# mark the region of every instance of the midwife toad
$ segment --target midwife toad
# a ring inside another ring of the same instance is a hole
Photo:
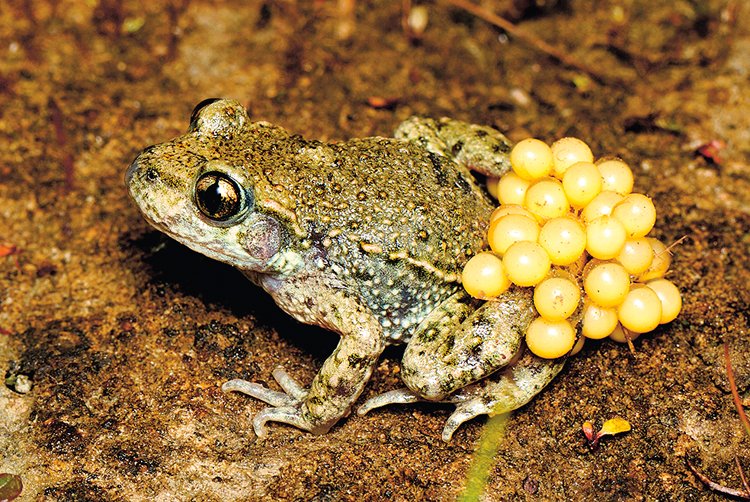
[[[195,108],[187,135],[145,149],[130,166],[125,177],[130,194],[150,224],[196,251],[236,267],[273,297],[280,307],[301,322],[322,326],[341,335],[339,344],[306,389],[278,367],[273,373],[283,392],[238,379],[225,383],[222,389],[244,393],[271,404],[256,415],[253,424],[257,436],[265,435],[267,421],[283,422],[314,433],[323,433],[349,412],[367,382],[386,343],[407,343],[401,373],[406,387],[371,399],[357,410],[361,414],[385,404],[431,400],[456,404],[442,435],[448,441],[460,424],[478,415],[507,412],[525,404],[559,373],[564,360],[539,360],[523,348],[523,333],[535,314],[529,289],[514,288],[493,303],[470,299],[460,285],[460,271],[469,257],[486,246],[486,227],[493,205],[471,176],[469,168],[497,178],[509,170],[510,141],[494,129],[453,120],[409,119],[398,128],[394,138],[365,138],[334,144],[309,141],[266,122],[251,122],[244,108],[233,100],[206,100]]]

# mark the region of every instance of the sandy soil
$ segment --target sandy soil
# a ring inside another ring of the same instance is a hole
[[[734,456],[748,469],[748,446],[731,399],[722,357],[722,341],[729,345],[741,395],[750,389],[749,284],[750,242],[750,36],[746,1],[547,1],[535,12],[514,11],[519,25],[597,69],[606,78],[600,83],[443,1],[425,2],[429,22],[422,36],[409,38],[401,26],[401,2],[359,1],[350,17],[336,2],[155,0],[147,3],[113,0],[95,2],[14,0],[0,8],[0,249],[0,344],[0,375],[31,377],[32,391],[22,394],[0,384],[0,471],[20,475],[25,486],[20,500],[452,500],[462,490],[485,419],[463,426],[448,445],[438,438],[449,409],[438,405],[390,407],[363,417],[349,417],[323,437],[276,425],[265,442],[256,442],[249,423],[261,403],[220,392],[219,384],[235,375],[266,383],[279,363],[302,381],[310,380],[337,340],[329,333],[295,323],[236,272],[193,253],[151,229],[128,199],[122,180],[126,167],[140,149],[183,133],[192,107],[207,96],[240,98],[254,118],[272,121],[305,136],[328,140],[388,133],[409,115],[447,116],[495,126],[516,140],[531,135],[549,140],[572,134],[587,139],[597,154],[618,154],[634,166],[637,190],[654,197],[659,216],[654,235],[669,242],[688,236],[675,250],[671,276],[684,293],[685,308],[679,319],[636,341],[636,353],[609,341],[589,343],[545,392],[513,416],[487,481],[486,500],[719,500],[686,468],[688,459],[718,482],[740,489]],[[616,415],[628,420],[634,429],[590,452],[579,429],[586,419],[599,424]],[[398,387],[398,350],[388,350],[363,397]],[[721,141],[719,158],[699,153],[700,146]],[[499,2],[499,13],[511,13],[511,2]],[[376,108],[370,98],[385,98],[389,106]]]

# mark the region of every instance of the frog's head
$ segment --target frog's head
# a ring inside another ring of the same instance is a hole
[[[199,103],[192,113],[188,133],[171,141],[149,147],[142,151],[126,171],[125,182],[131,196],[149,223],[194,250],[213,258],[244,270],[263,271],[282,248],[287,233],[278,220],[256,210],[256,205],[252,174],[248,171],[241,145],[250,128],[262,126],[251,122],[244,107],[235,100],[211,99]]]

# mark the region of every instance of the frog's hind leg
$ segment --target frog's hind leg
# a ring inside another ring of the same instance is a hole
[[[546,387],[563,368],[566,357],[551,360],[537,357],[528,350],[525,350],[523,356],[509,367],[496,375],[461,390],[450,397],[449,402],[456,404],[456,409],[447,420],[442,433],[442,439],[449,442],[454,432],[465,422],[483,414],[492,416],[510,412],[523,406]]]
[[[434,310],[419,326],[409,342],[403,356],[401,377],[407,387],[425,400],[440,401],[458,390],[491,374],[509,364],[519,352],[526,329],[536,315],[530,289],[514,287],[497,299],[483,303],[479,307],[463,292],[457,293]]]
[[[417,143],[431,153],[452,158],[458,165],[491,177],[500,177],[511,169],[509,155],[513,145],[502,133],[491,127],[472,124],[449,118],[442,118],[438,120],[420,117],[411,117],[399,125],[394,133],[395,137],[408,140]]]
[[[391,391],[368,400],[356,411],[361,415],[373,409],[390,404],[401,404],[428,401],[448,402],[456,405],[456,409],[446,423],[442,436],[447,442],[462,423],[482,414],[494,415],[511,411],[525,405],[551,381],[562,368],[565,358],[550,360],[538,358],[526,349],[522,341],[528,325],[536,317],[530,289],[514,287],[496,300],[485,302],[480,306],[462,292],[455,295],[442,304],[422,322],[406,348],[402,365],[402,378],[407,387]]]
[[[465,388],[448,397],[443,401],[455,404],[456,408],[446,422],[442,434],[442,439],[447,442],[462,424],[480,415],[486,414],[492,416],[512,411],[525,405],[555,378],[564,365],[565,358],[550,360],[536,357],[526,349],[521,358],[504,370],[486,379]],[[401,388],[377,396],[366,401],[357,411],[358,415],[363,415],[373,409],[392,404],[407,404],[425,400],[409,388]]]
[[[450,401],[450,394],[485,377],[510,363],[520,350],[524,332],[535,316],[531,292],[526,288],[512,288],[498,299],[483,303],[470,297],[462,291],[455,294],[441,304],[423,320],[407,345],[402,362],[402,379],[408,388],[390,392],[369,400],[357,411],[362,415],[371,409],[393,403],[408,403],[422,400],[437,401]]]

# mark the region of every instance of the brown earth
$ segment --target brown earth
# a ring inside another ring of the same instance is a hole
[[[128,198],[122,182],[125,169],[140,149],[183,133],[192,107],[207,96],[240,98],[256,119],[268,120],[309,137],[328,140],[388,133],[409,115],[448,116],[497,127],[516,140],[531,134],[549,141],[568,134],[587,139],[597,154],[618,154],[634,166],[637,190],[653,196],[660,216],[654,234],[667,242],[688,236],[676,249],[670,276],[683,291],[685,306],[679,319],[636,341],[636,353],[609,341],[589,343],[546,391],[513,416],[489,476],[486,500],[719,500],[686,468],[688,458],[716,481],[740,489],[734,456],[748,469],[748,446],[731,399],[722,357],[722,341],[729,344],[741,394],[750,388],[749,306],[750,213],[750,7],[743,0],[689,1],[540,1],[536,10],[518,8],[524,2],[483,2],[516,19],[520,26],[599,70],[603,83],[565,66],[444,1],[425,2],[428,24],[422,36],[409,38],[402,28],[400,2],[357,2],[351,17],[344,2],[154,0],[146,3],[130,1],[12,0],[0,8],[0,255],[0,371],[5,377],[30,376],[33,388],[24,395],[0,384],[0,471],[18,474],[26,485],[20,500],[451,500],[462,490],[485,419],[463,426],[448,445],[438,438],[449,409],[438,405],[390,407],[363,417],[349,417],[323,437],[272,424],[269,439],[256,443],[249,423],[261,403],[219,391],[220,383],[236,375],[266,383],[278,363],[308,382],[336,342],[334,335],[293,322],[236,272],[193,253],[149,228]],[[599,424],[616,415],[628,420],[634,429],[589,451],[579,428],[586,419]],[[398,350],[388,351],[362,397],[398,387]],[[724,142],[718,158],[697,151],[711,141]],[[386,107],[371,106],[370,98],[386,98]]]

